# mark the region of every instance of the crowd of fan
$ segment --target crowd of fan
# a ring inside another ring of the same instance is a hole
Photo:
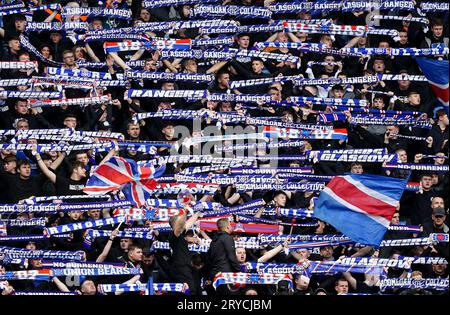
[[[151,98],[127,98],[126,89],[206,89],[213,93],[269,93],[275,101],[285,100],[291,96],[307,96],[366,99],[372,108],[422,112],[422,118],[432,119],[432,130],[395,126],[351,125],[347,122],[334,123],[335,127],[348,128],[348,140],[307,140],[304,148],[279,148],[279,154],[300,154],[309,149],[385,148],[404,162],[442,165],[446,163],[444,156],[448,156],[448,116],[444,110],[435,111],[436,98],[426,82],[390,81],[367,84],[297,87],[288,82],[229,90],[229,81],[301,74],[306,78],[352,77],[376,74],[422,74],[414,58],[407,56],[372,56],[358,60],[281,48],[267,48],[273,52],[301,57],[301,67],[291,63],[242,57],[227,61],[186,59],[160,60],[159,52],[146,50],[105,54],[102,42],[72,42],[63,31],[41,31],[29,33],[30,42],[48,59],[63,63],[63,69],[77,69],[80,61],[104,62],[113,79],[127,68],[126,61],[145,60],[143,71],[158,71],[215,74],[215,80],[212,84],[189,82],[138,80],[129,82],[127,87],[96,87],[94,91],[69,88],[63,89],[64,98],[72,98],[111,94],[112,101],[101,105],[30,108],[28,99],[0,99],[0,129],[30,129],[73,128],[77,130],[105,130],[122,132],[129,141],[176,141],[175,126],[180,124],[192,129],[192,121],[151,119],[135,123],[131,118],[134,113],[159,111],[165,109],[189,109],[222,112],[243,111],[242,104],[202,100],[187,102],[183,99]],[[65,279],[56,277],[51,281],[11,280],[1,294],[11,294],[14,290],[67,291],[80,290],[81,294],[98,294],[96,285],[101,283],[146,282],[151,275],[154,282],[175,282],[188,283],[191,294],[233,294],[237,295],[306,294],[379,293],[378,276],[348,273],[314,275],[310,278],[293,274],[294,289],[274,285],[220,286],[216,292],[210,284],[216,272],[240,272],[242,264],[248,261],[287,263],[310,261],[333,261],[342,256],[393,258],[400,256],[438,256],[448,259],[448,243],[426,246],[392,247],[377,249],[370,247],[334,246],[324,247],[316,252],[304,249],[285,254],[287,244],[256,250],[235,248],[229,222],[223,219],[218,222],[219,231],[193,233],[192,228],[200,213],[188,219],[184,216],[173,216],[170,222],[173,229],[172,233],[154,233],[157,240],[170,242],[171,250],[151,250],[151,241],[116,237],[116,230],[109,238],[96,238],[88,251],[83,246],[84,231],[75,231],[67,238],[50,238],[44,241],[22,241],[0,242],[0,246],[8,246],[31,249],[85,250],[87,261],[118,262],[142,269],[142,274],[135,276],[114,276],[87,278],[77,285],[65,283]],[[124,150],[93,154],[92,150],[73,152],[51,152],[39,155],[28,151],[1,150],[0,155],[0,203],[18,203],[33,196],[70,195],[81,194],[91,167],[115,154],[136,161],[149,159],[148,154]],[[391,224],[422,225],[422,232],[413,235],[420,238],[435,233],[448,233],[448,174],[411,171],[385,171],[380,163],[344,163],[320,162],[313,165],[315,174],[369,173],[404,178],[420,183],[420,192],[405,192]],[[354,47],[430,47],[434,42],[448,46],[448,14],[430,13],[427,17],[432,21],[427,34],[417,24],[401,21],[388,21],[384,27],[398,29],[400,42],[381,36],[357,37],[285,32],[236,34],[234,47],[245,50],[262,41],[323,43],[331,48]],[[26,61],[37,59],[21,46],[19,38],[29,21],[62,21],[59,12],[47,10],[25,15],[0,16],[0,55],[2,61]],[[96,17],[87,19],[91,29],[97,30],[139,25],[144,22],[189,20],[190,5],[145,9],[138,0],[116,0],[115,6],[131,8],[133,20]],[[235,206],[261,197],[276,207],[301,208],[313,207],[311,201],[319,193],[272,191],[238,193],[233,185],[220,187],[214,195],[196,196],[198,200],[219,202],[224,206]],[[258,108],[246,111],[254,117],[282,117],[283,121],[315,124],[317,120],[316,110],[331,110],[325,106],[271,107],[260,103]],[[113,209],[100,209],[45,216],[48,226],[52,226],[110,217]],[[321,12],[318,17],[332,20],[337,24],[365,25],[367,12]],[[412,265],[413,278],[448,278],[448,265]],[[37,69],[0,70],[0,79],[27,78],[46,74],[46,64],[39,60]],[[291,234],[338,234],[328,223],[319,221],[315,227],[294,227]],[[192,253],[187,250],[187,244],[199,242],[199,238],[213,238],[209,253]],[[40,268],[40,259],[30,259],[27,265],[0,265],[0,272]],[[170,38],[202,38],[197,29],[179,29]],[[63,6],[98,7],[98,0],[60,1]],[[268,6],[272,1],[224,0],[223,4]],[[8,228],[8,235],[40,234],[40,228]],[[272,17],[280,19],[311,19],[311,13],[301,12]],[[395,290],[393,294],[439,294],[432,290]],[[409,238],[411,234],[389,230],[384,239]],[[407,271],[390,267],[387,271],[390,277],[406,277]],[[234,18],[243,25],[264,24],[266,20]],[[188,166],[168,164],[166,174],[176,173]],[[306,165],[303,161],[281,161],[279,165],[291,167]],[[425,137],[426,142],[397,137],[396,134]],[[21,213],[7,218],[29,219],[33,214]],[[336,62],[336,65],[309,65],[310,61]],[[44,0],[32,0],[33,6],[51,3]],[[167,148],[158,148],[158,155],[169,155]],[[140,221],[132,226],[151,226],[151,222]],[[161,32],[148,32],[148,36],[166,36]],[[32,86],[16,86],[19,91],[29,90]],[[427,159],[422,155],[439,155],[444,157]],[[270,160],[260,160],[257,167],[263,167]],[[315,219],[303,219],[303,223],[317,222]],[[285,224],[283,234],[289,234],[289,226]],[[215,122],[202,122],[204,127]]]

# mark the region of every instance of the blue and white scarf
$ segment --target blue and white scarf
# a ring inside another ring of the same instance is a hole
[[[176,81],[199,82],[212,82],[214,79],[214,75],[205,74],[201,73],[182,73],[160,72],[153,72],[133,70],[126,70],[125,75],[126,79],[138,79],[161,80],[172,80]]]
[[[393,279],[384,279],[380,281],[380,290],[383,291],[386,289],[424,289],[439,290],[448,291],[449,287],[449,278],[442,279],[444,278],[424,278],[420,279],[406,278],[395,278]]]
[[[205,5],[201,4],[194,7],[192,15],[195,16],[206,17],[221,16],[231,16],[251,18],[259,18],[270,19],[272,15],[271,11],[263,7],[247,6],[243,6],[229,5],[225,6]]]
[[[158,0],[154,1],[154,0],[150,1],[144,0],[142,4],[143,7],[148,8],[166,7],[171,6],[177,6],[191,4],[198,4],[213,3],[217,3],[220,1],[218,0]]]
[[[146,284],[131,283],[133,284],[99,284],[98,287],[99,292],[103,293],[122,292],[139,292],[144,291],[148,288]],[[153,283],[153,290],[156,292],[171,292],[186,293],[185,287],[183,283]]]
[[[12,227],[28,227],[30,226],[43,227],[47,224],[45,218],[37,218],[35,219],[0,219],[0,224],[3,223],[7,226]]]
[[[48,75],[56,75],[72,77],[76,77],[89,78],[99,80],[111,80],[113,79],[111,74],[107,72],[98,72],[90,71],[82,69],[69,69],[52,67],[48,67],[47,70],[48,71]],[[117,73],[116,75],[119,80],[121,80],[125,79],[124,74],[122,73]]]
[[[236,184],[236,192],[244,192],[254,190],[278,190],[291,191],[314,192],[323,190],[325,186],[325,182],[316,182],[300,183],[296,183],[288,182],[290,183],[280,184],[267,183],[257,184]]]
[[[84,251],[65,251],[43,250],[31,250],[20,248],[15,248],[11,247],[1,246],[0,249],[0,253],[4,253],[13,258],[27,258],[31,259],[40,258],[50,259],[73,260],[77,260],[75,261],[83,260],[84,255]]]
[[[449,166],[447,165],[438,165],[428,164],[406,163],[400,163],[396,164],[392,163],[386,163],[383,167],[383,168],[388,169],[401,169],[406,170],[423,171],[444,172],[444,173],[449,171]]]
[[[51,235],[58,234],[80,230],[89,229],[102,226],[109,225],[114,225],[118,223],[125,222],[126,218],[122,216],[117,216],[119,217],[101,219],[88,221],[57,226],[52,227],[48,227],[44,229],[44,235]]]
[[[61,13],[62,17],[83,16],[96,17],[96,16],[112,18],[116,18],[130,20],[132,19],[132,14],[131,10],[125,9],[104,8],[98,7],[69,7],[65,6]]]
[[[16,98],[29,99],[42,99],[57,98],[61,98],[63,97],[61,92],[56,92],[34,91],[18,91],[0,90],[0,99]]]
[[[6,16],[15,14],[19,14],[36,11],[42,11],[47,9],[54,10],[61,10],[62,6],[58,3],[53,3],[51,4],[46,5],[31,7],[26,7],[24,8],[20,6],[11,6],[3,7],[5,8],[0,7],[0,16]]]
[[[112,267],[110,268],[80,268],[54,269],[53,272],[54,276],[91,276],[89,277],[96,276],[122,275],[135,275],[140,274],[140,268],[134,268],[120,267],[118,268]]]
[[[28,22],[25,31],[26,33],[38,31],[87,31],[89,28],[89,24],[86,22],[32,22]]]
[[[0,69],[14,69],[18,70],[23,69],[29,70],[30,69],[37,69],[37,62],[35,61],[0,61]]]
[[[154,239],[154,235],[150,232],[131,232],[119,231],[116,237],[121,238],[145,239],[152,240]],[[112,232],[113,231],[101,230],[94,230],[90,229],[89,231],[88,229],[88,234],[91,238],[104,237],[110,237]]]
[[[31,54],[33,56],[39,60],[47,64],[55,66],[61,66],[64,64],[60,62],[56,62],[45,57],[31,44],[28,38],[22,34],[19,37],[21,48],[25,50]]]

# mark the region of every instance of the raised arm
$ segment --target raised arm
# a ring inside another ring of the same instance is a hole
[[[63,161],[66,156],[66,152],[58,152],[58,157],[55,161],[54,160],[50,166],[51,169],[56,170]]]
[[[258,262],[266,262],[275,256],[288,246],[289,241],[287,239],[284,243],[279,245],[271,250],[267,252],[261,257],[256,261]]]
[[[100,62],[100,60],[96,55],[95,53],[90,46],[89,43],[86,43],[85,45],[86,51],[91,58],[94,62]]]
[[[119,231],[117,230],[119,229],[115,229],[111,234],[101,254],[100,254],[96,260],[96,262],[104,262],[107,257],[112,246],[113,241],[114,239],[117,235]]]
[[[356,279],[352,276],[350,272],[344,272],[343,274],[344,278],[348,281],[349,285],[351,286],[353,290],[356,290],[357,284],[357,283]]]
[[[42,159],[39,153],[34,149],[33,151],[32,149],[32,154],[34,155],[39,167],[43,173],[44,174],[47,176],[52,183],[56,183],[56,174],[54,173],[50,170],[49,169],[42,160]]]

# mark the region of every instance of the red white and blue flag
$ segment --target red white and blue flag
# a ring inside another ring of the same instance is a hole
[[[354,241],[368,245],[379,246],[383,239],[407,183],[407,180],[403,179],[367,174],[349,174],[342,176],[337,176],[333,178],[321,193],[315,205],[314,216],[330,224]]]
[[[106,162],[96,168],[89,179],[83,191],[88,194],[93,195],[101,195],[121,188],[129,182],[132,187],[142,183],[150,188],[155,185],[150,185],[155,182],[152,178],[160,176],[164,172],[165,168],[164,166],[160,168],[156,169],[151,165],[138,165],[135,161],[126,159],[119,157],[113,157]]]
[[[443,106],[448,115],[449,101],[449,60],[438,60],[426,58],[416,58],[417,63],[430,84],[432,89],[438,100]]]

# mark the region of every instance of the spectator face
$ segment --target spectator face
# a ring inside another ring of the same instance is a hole
[[[335,58],[332,56],[327,56],[324,58],[324,62],[329,62],[327,63],[335,62]],[[335,66],[333,65],[325,65],[324,67],[327,72],[331,72],[333,71]]]
[[[198,69],[197,64],[195,60],[190,60],[186,62],[186,64],[185,69],[189,72],[193,73],[197,73]]]
[[[94,20],[92,23],[92,29],[95,30],[102,30],[103,28],[103,26],[102,21],[98,20]]]
[[[387,132],[389,132],[389,134],[398,134],[399,130],[397,126],[387,126],[386,129]]]
[[[378,73],[383,73],[385,70],[385,64],[383,60],[375,60],[373,66],[373,70]]]
[[[447,216],[437,215],[432,215],[432,220],[434,224],[436,227],[440,227],[444,224],[446,217]]]
[[[174,90],[175,88],[175,84],[172,82],[166,82],[162,84],[162,90]]]
[[[29,126],[28,121],[22,120],[17,123],[17,128],[15,129],[20,130],[29,130]]]
[[[121,249],[126,251],[131,243],[131,239],[125,238],[124,238],[120,240],[120,247]]]
[[[75,57],[73,53],[66,53],[65,55],[64,53],[63,59],[66,66],[71,67],[75,65]]]
[[[17,165],[16,161],[11,161],[6,163],[5,162],[3,169],[4,167],[4,171],[10,173],[14,174],[15,172],[16,167]]]
[[[306,277],[300,276],[298,276],[295,280],[296,288],[299,290],[305,290],[307,289],[309,285],[309,281]]]
[[[207,104],[207,109],[211,110],[215,110],[217,108],[218,102],[212,101],[208,101]]]
[[[409,88],[411,84],[411,81],[407,80],[399,80],[398,83],[400,89],[405,90]]]
[[[320,255],[323,257],[321,258],[327,259],[331,258],[333,254],[333,250],[331,246],[326,246],[328,247],[324,247],[320,248]]]
[[[189,17],[191,14],[191,10],[189,5],[184,5],[182,8],[182,12],[184,17]]]
[[[263,63],[260,61],[253,61],[252,64],[252,69],[254,73],[259,74],[261,73],[264,67]]]
[[[77,119],[73,117],[68,117],[66,118],[65,118],[63,123],[67,128],[71,128],[75,129],[77,125]]]
[[[440,275],[444,274],[446,269],[447,265],[439,264],[435,264],[437,265],[432,265],[432,269],[435,274]]]
[[[87,153],[80,153],[76,155],[76,160],[81,162],[85,166],[87,166],[89,161],[89,157],[88,157]]]
[[[391,224],[398,225],[399,223],[399,217],[400,219],[399,213],[394,213],[394,214],[391,220]]]
[[[165,102],[161,102],[158,106],[158,110],[171,109],[172,107],[171,103]]]
[[[88,214],[90,218],[90,219],[95,220],[100,219],[100,210],[90,210],[88,213]]]
[[[27,244],[25,248],[29,250],[36,250],[36,245],[35,243],[31,243],[31,242]]]
[[[330,36],[328,35],[322,35],[321,40],[320,38],[320,43],[324,44],[328,48],[332,48],[332,40]]]
[[[271,94],[271,99],[275,101],[281,101],[281,93],[279,91],[272,89],[269,92],[270,96]]]
[[[276,206],[280,207],[284,207],[286,205],[286,201],[287,201],[286,195],[282,194],[278,194],[278,195],[274,197],[274,200],[276,204]]]
[[[257,291],[253,289],[248,289],[245,293],[245,295],[258,295]]]
[[[153,262],[155,257],[154,255],[150,255],[146,256],[144,254],[142,261],[145,265],[151,265]]]
[[[243,248],[236,248],[236,254],[238,262],[241,263],[241,264],[246,262],[246,250]]]
[[[31,168],[29,164],[24,164],[20,166],[19,171],[19,175],[24,179],[30,178]]]
[[[68,215],[71,219],[75,221],[80,220],[82,216],[82,212],[80,211],[70,211],[68,214]]]
[[[379,98],[375,98],[373,102],[372,107],[376,109],[380,109],[380,110],[384,108],[384,103],[383,99]]]
[[[82,47],[77,47],[75,50],[75,59],[77,60],[81,59],[85,59],[85,55],[84,50]]]
[[[141,248],[135,248],[127,253],[130,259],[131,260],[135,262],[141,262],[143,258],[143,253]]]
[[[16,20],[15,23],[15,27],[16,31],[21,32],[23,32],[25,29],[26,25],[26,21],[24,20]]]
[[[407,161],[407,152],[404,150],[399,150],[397,153],[398,160],[403,163],[406,163]]]
[[[148,10],[144,9],[142,9],[140,13],[140,18],[145,22],[149,22],[150,20],[150,12]]]
[[[360,37],[360,39],[358,41],[358,45],[361,47],[363,47],[367,45],[367,38],[365,37]]]
[[[19,57],[19,61],[25,62],[26,61],[30,61],[30,59],[29,55],[25,54],[21,54]]]
[[[284,122],[291,123],[295,120],[294,119],[293,115],[289,113],[285,113],[282,118]]]
[[[14,52],[18,52],[20,49],[20,44],[19,40],[13,39],[9,41],[8,40],[8,45],[10,49],[10,51]]]
[[[230,77],[228,73],[222,73],[218,78],[218,84],[220,88],[228,88],[229,86]]]
[[[379,43],[379,48],[388,48],[390,47],[388,42],[383,41]]]
[[[137,124],[132,124],[128,126],[127,132],[130,137],[130,138],[135,139],[139,137],[140,133],[140,126]]]
[[[249,46],[250,41],[250,37],[248,36],[243,36],[238,39],[238,44],[241,49],[247,49]]]
[[[411,106],[416,106],[420,105],[421,101],[421,99],[420,94],[416,93],[412,94],[411,93],[408,97],[409,102]]]
[[[443,26],[439,25],[436,25],[432,27],[432,33],[435,38],[438,38],[442,36],[443,32]]]
[[[50,48],[46,46],[45,46],[41,48],[41,51],[40,51],[43,56],[48,59],[49,57],[50,59]]]
[[[308,249],[299,249],[301,250],[297,250],[297,252],[301,257],[303,259],[308,259],[310,257],[310,253]]]
[[[154,71],[158,68],[156,66],[157,62],[154,60],[147,60],[149,61],[145,61],[144,68],[142,68],[146,71]]]
[[[169,125],[162,129],[162,132],[166,139],[169,140],[173,139],[175,131],[173,125]]]
[[[431,208],[433,209],[438,208],[444,208],[444,202],[443,198],[439,197],[434,197],[432,200],[431,204]]]
[[[277,35],[277,41],[282,42],[287,42],[288,40],[286,33],[282,32],[279,32]]]
[[[403,45],[407,44],[408,40],[407,32],[399,32],[399,36],[400,38],[399,43]]]
[[[303,32],[298,32],[297,31],[296,36],[301,42],[305,42],[307,39],[307,33]]]
[[[336,89],[332,90],[333,97],[336,98],[343,98],[344,92],[344,91],[339,89]]]
[[[448,126],[449,124],[449,119],[447,114],[443,115],[439,117],[439,122],[441,122],[444,126]]]
[[[50,34],[50,39],[52,43],[56,44],[60,42],[62,38],[61,34],[56,32]]]
[[[86,169],[84,167],[78,166],[80,167],[75,168],[73,172],[75,173],[73,174],[77,174],[80,178],[82,178],[86,177]]]
[[[93,281],[89,280],[85,280],[87,281],[84,281],[80,289],[83,295],[95,295],[97,290],[96,291],[96,287]]]
[[[440,156],[442,156],[442,158],[434,158],[434,159],[436,165],[441,165],[445,164],[445,154],[440,152],[435,155]]]
[[[223,112],[231,112],[232,110],[232,104],[229,102],[224,102],[222,103],[221,103],[220,107],[220,111]]]
[[[363,169],[362,165],[358,164],[351,166],[351,173],[354,174],[361,174],[363,173]]]
[[[432,177],[430,176],[423,176],[421,180],[421,185],[423,188],[424,189],[429,190],[431,188],[432,184]]]
[[[337,286],[336,284],[335,289],[337,293],[338,294],[347,294],[348,292],[348,283],[347,281],[339,280]]]

